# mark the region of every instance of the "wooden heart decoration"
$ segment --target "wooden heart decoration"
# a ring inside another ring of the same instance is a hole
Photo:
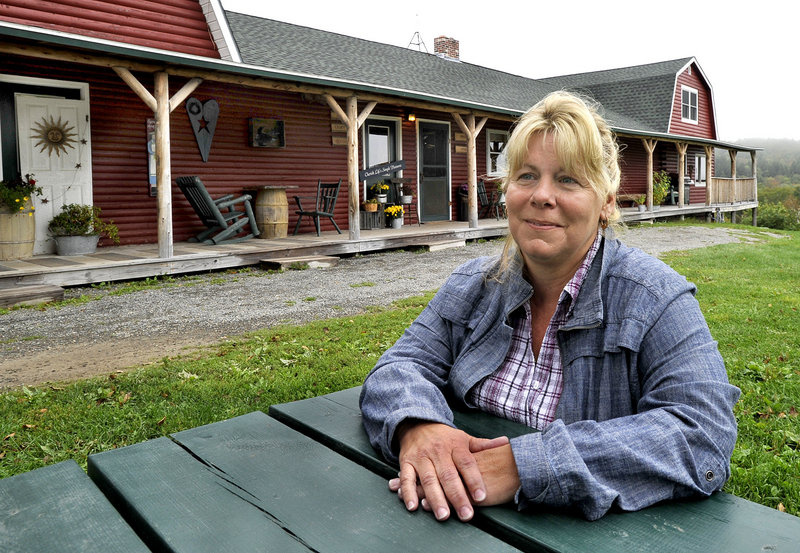
[[[201,103],[197,98],[189,98],[186,103],[186,109],[203,161],[207,162],[208,157],[219,114],[219,104],[214,98]]]

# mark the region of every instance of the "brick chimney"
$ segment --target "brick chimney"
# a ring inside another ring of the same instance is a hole
[[[459,41],[453,38],[442,36],[434,38],[434,53],[439,56],[457,60],[459,60]]]

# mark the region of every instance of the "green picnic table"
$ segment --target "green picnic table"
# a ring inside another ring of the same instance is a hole
[[[719,492],[706,499],[668,502],[632,513],[611,512],[599,520],[590,522],[569,513],[532,509],[519,511],[510,506],[477,508],[473,524],[525,551],[541,551],[585,553],[645,552],[649,553],[770,552],[800,552],[800,518],[725,493]],[[380,454],[371,447],[362,426],[358,400],[360,388],[353,388],[315,398],[273,406],[270,415],[386,478],[397,476],[397,467],[385,462]],[[455,425],[469,433],[483,437],[506,435],[510,437],[532,431],[528,427],[481,413],[455,411]]]
[[[0,552],[122,552],[155,551],[203,553],[220,551],[302,553],[455,551],[459,553],[521,551],[574,552],[800,552],[800,519],[721,492],[703,500],[664,503],[633,513],[613,512],[591,523],[569,513],[533,509],[520,512],[511,506],[479,507],[472,522],[464,524],[454,519],[439,523],[427,512],[410,513],[388,489],[386,480],[398,471],[371,448],[362,427],[358,403],[359,387],[310,399],[273,406],[268,414],[256,412],[149,441],[88,456],[88,475],[70,460],[0,481]],[[456,425],[478,436],[515,435],[530,429],[483,414],[457,412]]]
[[[383,478],[261,412],[254,413],[175,434],[168,438],[161,438],[89,456],[89,474],[152,550],[189,553],[248,552],[399,552],[430,551],[433,544],[443,544],[461,553],[518,551],[513,547],[473,526],[456,522],[440,524],[431,517],[406,512],[399,502],[393,501]]]
[[[75,461],[65,461],[0,480],[0,553],[47,553],[64,552],[87,553],[130,553],[145,552],[149,550]]]

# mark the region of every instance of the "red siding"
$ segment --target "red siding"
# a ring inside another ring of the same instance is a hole
[[[57,1],[39,0],[7,0],[0,5],[0,20],[78,34],[88,37],[115,41],[207,57],[220,58],[208,29],[206,20],[197,0],[61,0]]]
[[[710,90],[699,69],[696,64],[692,64],[678,76],[672,111],[672,118],[669,133],[712,139],[716,139],[716,131],[712,101]],[[683,122],[681,116],[681,98],[682,84],[698,91],[698,124]]]

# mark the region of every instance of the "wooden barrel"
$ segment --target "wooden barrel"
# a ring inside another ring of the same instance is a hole
[[[255,215],[257,223],[261,232],[260,238],[266,239],[286,237],[288,232],[288,203],[285,189],[281,187],[262,187],[257,194],[255,205]]]
[[[24,210],[13,212],[4,206],[0,207],[0,260],[8,260],[25,258],[33,256],[35,236],[35,221],[32,208],[29,203]]]

